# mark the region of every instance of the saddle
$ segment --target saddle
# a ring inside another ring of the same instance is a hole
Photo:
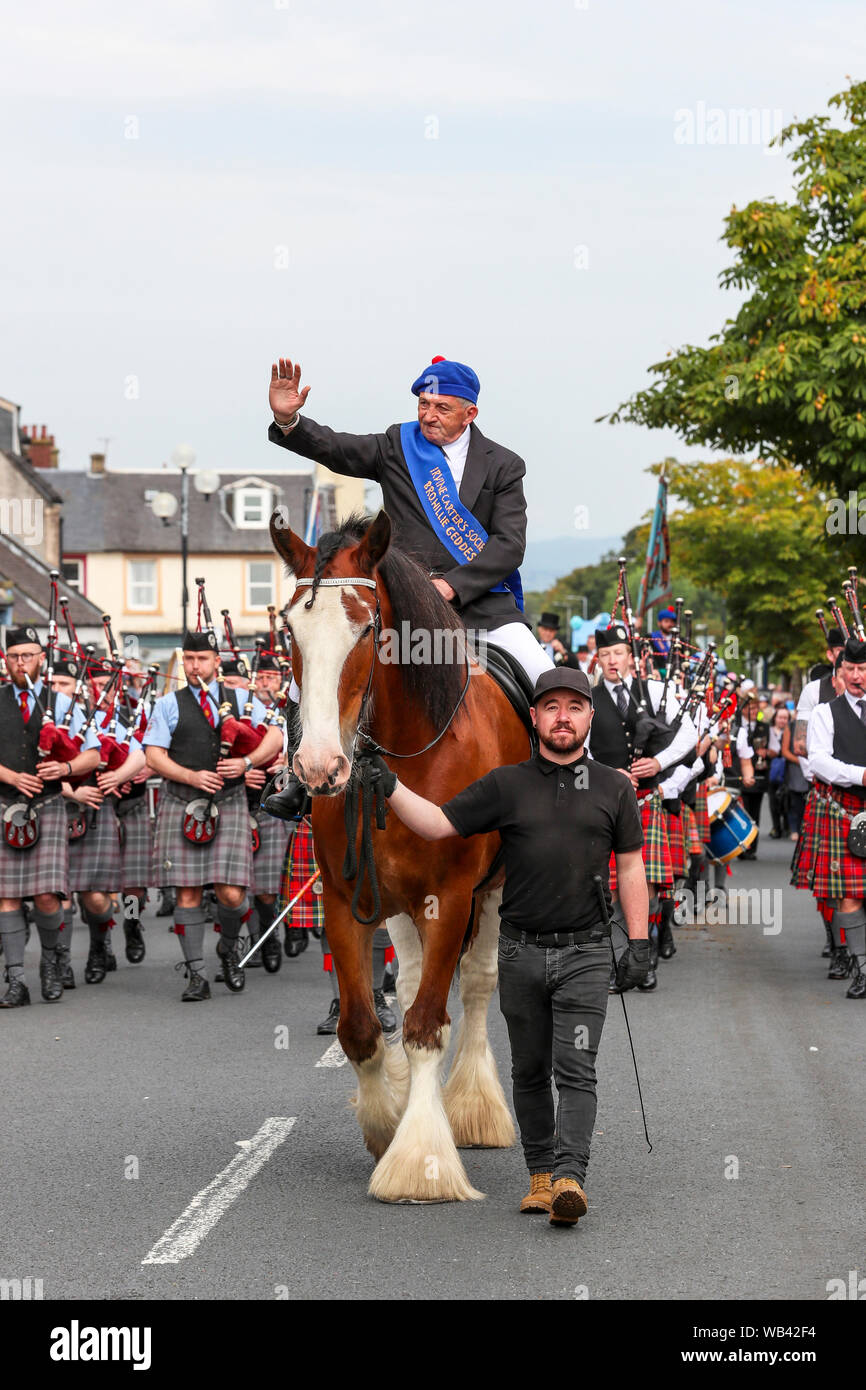
[[[530,713],[530,706],[534,689],[533,683],[520,665],[509,653],[494,645],[481,640],[477,648],[479,658],[488,672],[504,692],[529,733],[533,754],[538,746]]]

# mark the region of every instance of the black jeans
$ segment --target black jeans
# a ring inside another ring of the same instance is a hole
[[[583,1183],[588,1163],[597,1107],[595,1062],[606,1014],[611,961],[610,940],[549,950],[500,936],[498,953],[500,1006],[508,1027],[512,1058],[513,1099],[529,1173],[550,1171],[555,1178],[572,1177]],[[559,1095],[557,1111],[554,1115],[551,1075],[555,1081]]]

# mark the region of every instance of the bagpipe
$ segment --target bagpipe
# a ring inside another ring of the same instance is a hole
[[[619,557],[618,588],[611,615],[611,622],[614,621],[617,605],[621,606],[622,622],[626,630],[634,664],[634,672],[632,696],[636,704],[636,716],[634,760],[653,757],[669,745],[676,735],[677,729],[668,722],[664,715],[665,706],[663,698],[658,715],[654,713],[644,673],[648,652],[637,633],[627,575],[627,557]]]

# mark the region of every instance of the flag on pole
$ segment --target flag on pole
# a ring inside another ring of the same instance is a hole
[[[649,538],[645,571],[641,580],[638,603],[638,613],[642,615],[650,608],[666,600],[670,601],[672,596],[669,567],[670,552],[667,519],[667,483],[662,469],[659,479],[658,491]]]
[[[321,499],[319,489],[318,478],[315,478],[314,485],[308,515],[304,539],[306,544],[312,546],[317,545],[320,532],[320,507]]]

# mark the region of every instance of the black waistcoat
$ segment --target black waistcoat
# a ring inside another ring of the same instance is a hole
[[[182,767],[192,770],[215,770],[217,762],[221,758],[219,728],[211,727],[194,692],[187,686],[178,691],[177,698],[179,717],[168,751],[170,757]],[[226,693],[221,683],[218,687],[217,702],[219,706],[228,698],[232,708],[232,714],[236,714],[236,701],[230,698],[232,692]],[[223,791],[243,784],[243,776],[235,778],[225,778]]]
[[[36,775],[39,766],[37,754],[39,735],[43,722],[43,712],[38,698],[28,723],[24,723],[18,698],[20,691],[10,683],[0,687],[0,758],[4,766],[14,771]],[[36,797],[36,801],[55,794],[62,789],[60,780],[43,783],[43,791]],[[12,785],[0,782],[0,795],[7,800],[16,799],[19,795]],[[53,720],[56,707],[56,693],[52,692],[49,698],[49,712]]]
[[[610,695],[603,681],[593,688],[592,696],[594,711],[590,736],[590,747],[592,758],[612,768],[628,768],[635,757],[636,706],[632,697],[624,718],[620,716],[615,699]],[[661,775],[640,780],[639,789],[651,788],[657,785]]]
[[[848,702],[847,698],[844,694],[829,702],[834,729],[833,756],[841,762],[859,767],[866,767],[866,729]],[[844,788],[857,796],[866,801],[866,788],[862,784]]]
[[[820,678],[818,696],[818,703],[828,703],[836,698],[836,693],[833,687],[831,674]]]

